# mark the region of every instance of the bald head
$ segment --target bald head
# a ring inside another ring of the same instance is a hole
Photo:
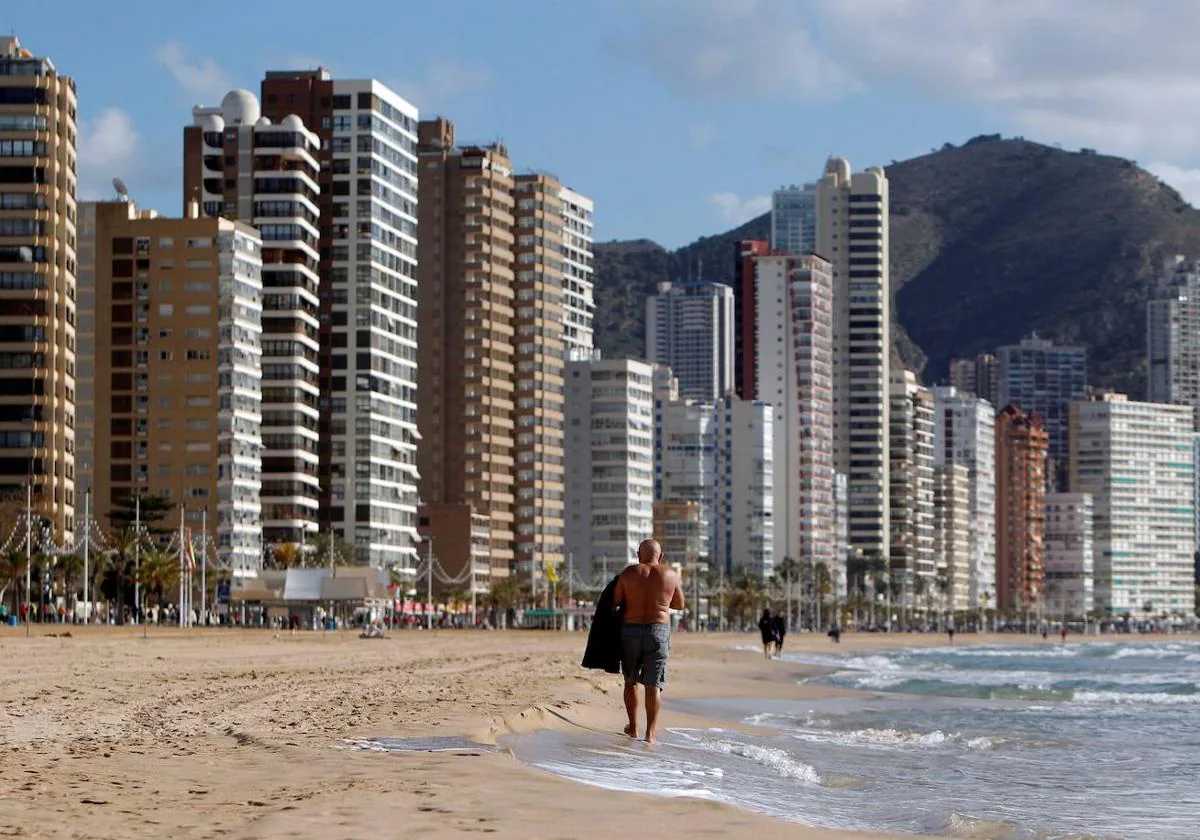
[[[638,550],[638,557],[639,563],[650,564],[657,562],[662,557],[662,550],[660,545],[655,539],[646,539],[640,543]]]

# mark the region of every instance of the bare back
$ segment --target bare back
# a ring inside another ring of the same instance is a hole
[[[628,567],[621,574],[614,596],[615,603],[625,605],[624,622],[628,624],[670,624],[670,609],[683,609],[684,600],[678,577],[672,569],[659,563],[639,563]]]

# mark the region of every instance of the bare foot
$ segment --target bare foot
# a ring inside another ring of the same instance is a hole
[[[645,744],[652,745],[658,742],[655,734],[648,732],[645,739]]]
[[[633,724],[629,724],[622,730],[626,735],[634,739],[638,739],[638,733],[636,728]]]

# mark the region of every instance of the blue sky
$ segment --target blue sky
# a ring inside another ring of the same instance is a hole
[[[460,141],[504,140],[517,167],[547,170],[596,200],[597,240],[647,237],[671,247],[726,229],[765,209],[771,188],[814,179],[828,154],[844,155],[858,168],[900,160],[982,133],[1000,132],[1073,148],[1085,145],[1134,158],[1191,197],[1200,197],[1200,54],[1191,41],[1200,24],[1200,5],[1189,0],[742,0],[514,0],[340,4],[311,0],[185,3],[174,0],[61,0],[50,17],[34,3],[9,4],[0,18],[31,49],[78,79],[81,122],[81,186],[93,198],[107,193],[111,177],[122,176],[138,202],[169,214],[179,212],[181,133],[193,104],[215,104],[233,86],[257,90],[264,70],[325,65],[338,77],[377,77],[413,100],[425,117],[441,113],[455,121]]]

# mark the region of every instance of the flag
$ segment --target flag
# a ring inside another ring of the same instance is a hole
[[[192,535],[190,529],[187,530],[183,548],[184,556],[184,561],[188,570],[194,570],[196,566],[192,542]]]
[[[556,567],[548,560],[544,562],[546,577],[548,581],[555,584],[559,582],[559,578]]]

